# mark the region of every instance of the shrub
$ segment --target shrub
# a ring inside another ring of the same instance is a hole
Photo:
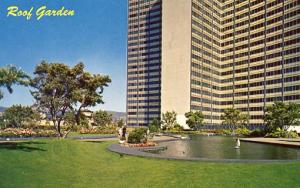
[[[183,131],[184,130],[182,126],[177,123],[176,123],[174,127],[173,126],[172,130],[177,131]]]
[[[155,133],[159,131],[159,128],[154,125],[150,124],[152,125],[149,125],[149,130],[151,133]]]
[[[147,129],[145,128],[136,128],[138,129],[134,129],[131,133],[129,133],[128,139],[128,143],[136,144],[138,143],[142,143],[143,141],[143,143],[147,142]]]
[[[277,128],[276,130],[270,133],[266,134],[266,137],[273,138],[297,138],[298,136],[298,134],[296,132],[292,131],[287,131],[280,129],[282,128]]]
[[[252,131],[248,136],[253,137],[264,137],[266,135],[266,131],[262,129],[256,129]]]
[[[5,110],[2,115],[0,119],[1,123],[1,126],[7,128],[25,128],[30,127],[35,125],[38,120],[39,122],[40,116],[35,110],[28,106],[17,105],[13,105]]]
[[[221,134],[227,135],[231,135],[232,133],[233,132],[229,129],[223,129],[221,132]]]
[[[93,118],[94,122],[96,125],[101,127],[105,127],[111,124],[112,122],[112,114],[111,114],[106,111],[99,110],[99,111],[94,112],[93,114]]]
[[[161,124],[160,126],[161,123],[158,119],[154,118],[150,124],[149,126],[149,130],[151,133],[155,133],[160,131],[160,128]]]
[[[245,136],[249,135],[251,131],[249,129],[245,128],[239,128],[235,130],[236,134],[240,135],[244,135]]]

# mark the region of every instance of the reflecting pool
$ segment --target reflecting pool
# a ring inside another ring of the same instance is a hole
[[[289,160],[300,159],[300,148],[293,148],[280,146],[276,145],[255,143],[245,142],[241,142],[241,146],[240,149],[235,149],[235,138],[231,137],[215,136],[206,136],[190,135],[191,140],[180,140],[160,143],[160,146],[166,146],[167,150],[153,151],[150,152],[167,157],[194,158],[218,159],[235,159],[258,160]]]

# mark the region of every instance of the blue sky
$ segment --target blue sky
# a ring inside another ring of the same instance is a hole
[[[109,87],[105,89],[104,94],[105,104],[97,106],[96,108],[119,111],[125,111],[126,89],[126,52],[127,0],[22,0],[2,0],[0,4],[0,67],[10,64],[20,67],[31,75],[35,66],[43,60],[50,62],[61,62],[69,65],[73,65],[81,61],[85,63],[87,72],[106,74],[112,78],[112,82]],[[63,6],[67,9],[74,9],[76,13],[74,17],[45,17],[38,21],[33,17],[29,21],[24,17],[7,17],[7,7],[15,5],[22,9],[38,8],[44,5],[52,9],[58,9]],[[13,104],[20,104],[29,105],[34,102],[29,92],[29,88],[20,87],[16,86],[13,94],[9,94],[2,88],[5,93],[4,99],[0,100],[0,106],[9,106]]]

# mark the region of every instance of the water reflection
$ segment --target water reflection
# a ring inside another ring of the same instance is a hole
[[[300,149],[296,148],[291,148],[273,145],[256,143],[242,142],[240,149],[235,149],[235,139],[231,137],[212,136],[212,137],[201,136],[197,136],[193,135],[195,136],[191,136],[191,140],[182,140],[170,142],[162,143],[161,146],[167,146],[168,149],[160,152],[159,155],[167,156],[186,157],[196,157],[214,159],[277,159],[300,159]]]

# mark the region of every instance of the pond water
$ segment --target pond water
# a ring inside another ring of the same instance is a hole
[[[241,142],[241,145],[240,149],[235,149],[235,138],[231,137],[213,136],[206,136],[190,135],[191,140],[181,140],[161,143],[160,146],[166,146],[168,149],[152,152],[150,152],[167,157],[194,158],[218,159],[235,159],[258,160],[291,160],[300,159],[300,148],[292,148],[274,145],[266,144],[255,143],[245,142]]]

